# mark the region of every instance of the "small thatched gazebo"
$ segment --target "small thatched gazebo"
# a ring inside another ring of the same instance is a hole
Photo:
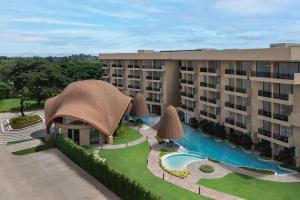
[[[137,93],[133,101],[132,107],[130,113],[132,116],[139,117],[148,116],[149,114],[149,112],[145,98],[142,93]]]
[[[157,135],[159,137],[162,139],[167,139],[169,140],[182,138],[184,134],[184,131],[182,127],[181,122],[179,118],[178,114],[175,108],[171,105],[169,106],[168,106],[163,116],[161,117],[158,128]]]

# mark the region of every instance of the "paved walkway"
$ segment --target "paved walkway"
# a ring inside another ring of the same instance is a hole
[[[57,149],[52,149],[27,155],[23,156],[16,156],[11,154],[6,145],[0,145],[0,156],[1,160],[0,169],[0,199],[7,200],[38,200],[42,199],[49,200],[80,200],[84,199],[89,200],[119,200],[119,198],[113,193],[98,181],[88,174],[66,157]],[[29,141],[27,148],[28,148],[32,145]]]
[[[1,144],[5,144],[8,142],[34,138],[40,138],[44,137],[45,133],[45,123],[43,122],[21,130],[11,131],[10,132],[6,126],[7,122],[7,119],[20,115],[19,113],[0,113],[0,146]],[[43,116],[44,114],[42,110],[35,110],[37,111],[26,112],[26,114],[37,114]]]
[[[39,139],[33,139],[31,140],[15,144],[9,145],[6,146],[6,149],[10,152],[15,152],[21,150],[30,148],[39,146],[45,144]]]

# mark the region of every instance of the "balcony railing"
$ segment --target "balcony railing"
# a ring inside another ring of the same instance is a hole
[[[180,107],[187,110],[192,111],[194,111],[194,107],[189,106],[182,104],[180,104]]]
[[[130,74],[129,73],[128,78],[131,78],[140,79],[140,75],[134,75]]]
[[[268,91],[260,90],[258,92],[258,96],[261,96],[271,98],[272,97],[272,93]]]
[[[216,104],[217,102],[217,100],[213,98],[207,98],[207,101],[211,103]]]
[[[146,101],[159,102],[157,103],[161,102],[160,99],[153,98],[149,97],[148,98],[147,96]]]
[[[270,111],[262,110],[264,109],[259,109],[258,112],[259,115],[265,116],[271,118],[272,115]]]
[[[228,102],[225,102],[225,106],[230,108],[234,108],[234,104],[230,102],[226,101]]]
[[[215,119],[218,117],[216,115],[212,113],[208,113],[208,117]]]
[[[181,96],[189,97],[190,98],[194,98],[194,95],[189,93],[183,92],[181,92]]]
[[[191,80],[181,79],[180,81],[181,83],[186,84],[192,85],[195,83]]]
[[[202,67],[201,69],[200,67],[200,72],[208,72],[208,68],[206,68]]]
[[[271,137],[271,131],[270,130],[266,130],[262,128],[258,128],[258,133],[268,137]]]
[[[112,68],[122,68],[123,66],[122,65],[112,64]]]
[[[214,83],[209,83],[208,82],[207,87],[212,88],[216,88],[216,84]]]
[[[270,73],[272,72],[266,72],[252,71],[251,74],[251,76],[258,77],[269,78],[282,79],[293,80],[294,78],[294,74],[286,73],[280,73],[276,72]]]
[[[194,68],[192,67],[188,67],[182,66],[179,68],[183,71],[194,71]]]
[[[241,75],[246,76],[247,75],[247,71],[245,70],[236,70],[236,75]]]
[[[146,87],[146,90],[151,91],[155,91],[160,92],[160,88]]]
[[[123,75],[121,74],[112,74],[112,77],[123,77]]]
[[[233,119],[229,118],[225,118],[225,121],[226,123],[234,125],[235,123]]]
[[[200,100],[203,101],[207,102],[206,101],[208,100],[207,97],[203,96],[200,96]]]
[[[236,108],[237,109],[242,111],[246,111],[247,109],[247,107],[243,105],[238,105],[237,103]]]
[[[128,68],[132,68],[139,69],[141,67],[138,65],[130,65],[132,64],[128,65]]]
[[[289,95],[287,94],[273,93],[273,98],[277,99],[286,100],[288,101],[289,99]]]
[[[247,89],[245,88],[236,87],[236,92],[243,93],[247,93]]]
[[[201,110],[200,113],[201,115],[208,116],[208,113],[205,111]]]
[[[229,91],[233,91],[234,93],[235,89],[235,88],[229,85],[226,85],[225,88],[225,90]]]
[[[234,69],[225,69],[225,74],[235,74],[235,73]]]
[[[241,128],[246,129],[247,128],[246,124],[245,124],[241,122],[236,122],[236,126],[240,127]]]
[[[152,76],[146,76],[146,79],[149,80],[156,80],[160,81],[162,79],[160,77]]]
[[[119,87],[123,87],[123,84],[119,83],[113,83],[113,85]]]
[[[162,66],[152,65],[154,66],[150,65],[143,65],[143,69],[157,69],[161,70],[162,68]]]
[[[138,86],[128,85],[128,88],[136,89],[140,89],[140,86]]]
[[[200,86],[205,87],[209,86],[208,85],[208,83],[204,82],[200,82]]]
[[[279,134],[273,134],[273,138],[277,140],[279,140],[283,142],[288,143],[289,141],[288,140],[288,136],[284,136]]]
[[[287,122],[288,120],[288,115],[283,114],[273,113],[273,118],[278,120],[285,121]]]
[[[216,73],[217,69],[215,68],[208,68],[208,72],[211,73]]]

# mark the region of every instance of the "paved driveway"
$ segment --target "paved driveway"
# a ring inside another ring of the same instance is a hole
[[[49,150],[31,154],[24,156],[15,156],[10,153],[5,145],[0,145],[0,199],[11,200],[41,200],[63,200],[77,200],[112,199],[119,199],[118,197],[92,177],[79,168],[79,167],[69,160],[60,152],[56,149]]]

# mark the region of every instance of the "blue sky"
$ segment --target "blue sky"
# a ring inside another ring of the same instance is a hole
[[[0,0],[0,55],[18,56],[27,55],[65,55],[81,53],[94,54],[105,52],[134,52],[138,49],[164,50],[206,48],[245,48],[268,47],[269,43],[280,42],[300,42],[300,0],[151,0],[147,1],[121,0],[42,0]]]

